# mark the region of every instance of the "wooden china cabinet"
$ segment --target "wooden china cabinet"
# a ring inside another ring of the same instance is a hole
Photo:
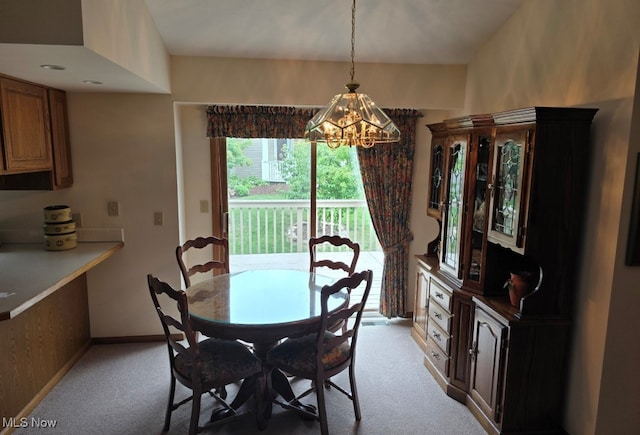
[[[575,285],[583,231],[590,152],[589,129],[597,109],[533,107],[505,112],[461,117],[429,125],[432,135],[427,214],[435,218],[441,227],[438,239],[431,243],[425,255],[417,256],[416,321],[422,322],[421,326],[414,325],[413,335],[425,350],[425,364],[449,396],[466,404],[490,433],[553,433],[561,430],[565,372],[567,364],[572,300],[577,290]],[[530,277],[532,291],[515,306],[511,305],[505,285],[512,272],[526,272]]]

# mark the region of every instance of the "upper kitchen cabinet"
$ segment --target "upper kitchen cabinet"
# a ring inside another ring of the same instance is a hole
[[[52,170],[53,166],[51,142],[51,129],[48,99],[46,88],[6,78],[0,78],[3,143],[2,163],[1,174],[12,174],[48,170]]]
[[[52,190],[69,187],[73,184],[66,101],[66,94],[62,91],[0,75],[1,148],[0,159],[0,190]]]

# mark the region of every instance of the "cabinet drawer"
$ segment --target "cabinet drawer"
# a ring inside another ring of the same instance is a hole
[[[449,334],[444,331],[434,322],[430,322],[428,326],[428,334],[435,343],[439,346],[442,351],[448,355],[450,355],[450,338]]]
[[[428,328],[434,322],[443,330],[449,335],[451,330],[450,325],[451,314],[436,303],[429,303],[429,323]]]
[[[451,311],[452,309],[451,305],[452,295],[451,291],[447,289],[437,282],[436,280],[432,279],[430,284],[429,293],[431,299],[434,300],[448,311]]]
[[[433,365],[447,378],[449,374],[449,358],[438,346],[433,340],[430,336],[427,338],[426,349],[426,356]]]

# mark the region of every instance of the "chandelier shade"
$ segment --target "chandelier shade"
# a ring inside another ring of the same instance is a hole
[[[335,95],[331,102],[321,110],[306,124],[304,137],[313,142],[325,143],[333,149],[343,145],[354,146],[371,147],[378,143],[399,142],[401,134],[398,128],[383,111],[370,99],[368,95],[355,92],[360,85],[354,81],[355,71],[355,0],[353,0],[352,13],[351,62],[351,80],[345,85],[348,90],[346,93]]]

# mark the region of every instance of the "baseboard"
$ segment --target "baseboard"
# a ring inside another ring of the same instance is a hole
[[[97,345],[110,344],[138,343],[151,342],[161,342],[166,340],[165,335],[152,335],[130,336],[104,337],[93,337],[91,340],[91,344]],[[173,338],[179,341],[184,338],[184,334],[172,334]]]

